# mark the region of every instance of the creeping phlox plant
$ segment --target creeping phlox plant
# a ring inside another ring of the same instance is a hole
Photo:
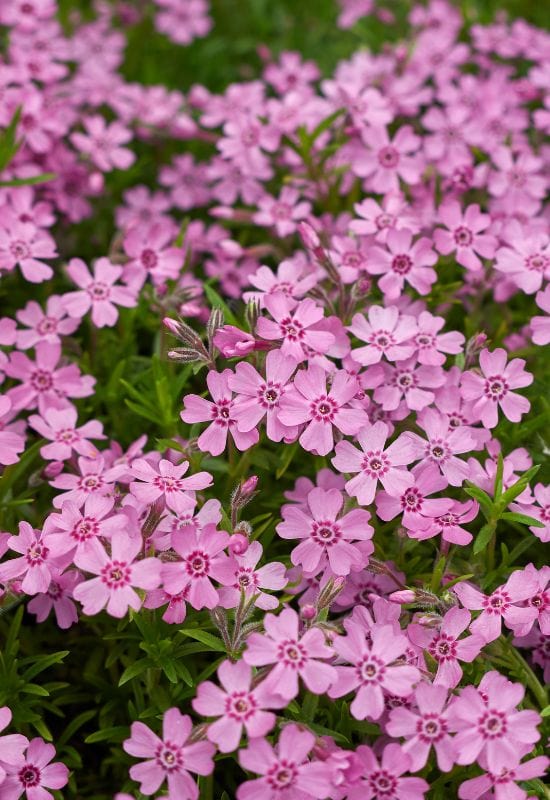
[[[293,50],[276,57],[261,47],[262,67],[218,92],[198,83],[183,92],[131,78],[131,42],[162,39],[167,53],[208,34],[213,24],[207,0],[157,0],[153,3],[97,4],[87,17],[49,0],[3,0],[0,4],[0,292],[0,464],[0,800],[68,798],[233,798],[240,800],[474,800],[547,798],[544,720],[548,715],[550,596],[543,546],[550,538],[549,436],[550,249],[547,208],[550,107],[550,35],[524,22],[465,23],[456,7],[440,0],[410,7],[404,38],[396,38],[390,12],[363,0],[334,4],[343,29],[371,12],[389,26],[380,52],[358,48],[328,74]]]

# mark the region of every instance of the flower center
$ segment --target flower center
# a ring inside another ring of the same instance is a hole
[[[412,268],[413,264],[412,259],[406,254],[398,254],[393,258],[392,265],[392,270],[400,275],[404,275],[410,272]]]
[[[27,563],[31,566],[36,566],[43,563],[47,558],[49,554],[49,549],[45,546],[38,542],[37,542],[28,549],[26,553],[26,557]]]
[[[70,536],[80,542],[84,542],[99,534],[99,525],[95,518],[88,517],[84,517],[77,523],[71,532]]]
[[[484,738],[489,739],[495,739],[500,738],[507,732],[507,721],[505,716],[502,712],[491,709],[481,716],[478,722],[478,729]]]
[[[290,317],[283,319],[280,323],[280,328],[284,337],[292,341],[296,341],[304,337],[304,328],[299,322]]]
[[[183,759],[181,749],[176,745],[168,741],[162,743],[158,748],[156,754],[156,761],[159,766],[167,772],[173,772],[183,767]]]
[[[459,227],[455,229],[453,234],[455,242],[458,246],[463,247],[468,247],[472,244],[473,240],[473,235],[471,231],[467,228],[463,226],[459,226]]]
[[[158,258],[155,252],[151,249],[147,248],[142,251],[141,256],[141,261],[146,269],[151,269],[157,266],[158,262]]]
[[[202,551],[194,551],[186,557],[185,561],[188,574],[195,578],[203,577],[208,575],[210,560],[208,554]]]
[[[380,659],[370,653],[362,659],[357,665],[356,669],[358,676],[362,683],[379,683],[381,680],[385,672],[385,665]]]
[[[31,255],[30,250],[27,244],[20,240],[16,240],[10,244],[10,250],[12,254],[16,261],[20,261],[29,258]]]
[[[19,781],[26,788],[36,787],[40,785],[41,772],[37,767],[31,764],[25,764],[18,774]]]
[[[456,659],[456,640],[444,633],[441,633],[437,636],[436,636],[429,646],[428,650],[434,659],[439,662],[454,660]]]
[[[399,153],[394,146],[385,146],[379,150],[378,155],[378,160],[381,166],[385,168],[394,168],[398,165],[399,161]]]
[[[401,505],[403,509],[409,512],[418,513],[421,511],[423,498],[419,490],[413,486],[408,489],[401,498]]]
[[[46,335],[54,332],[57,330],[58,320],[51,317],[46,316],[40,320],[36,327],[37,332],[42,335]]]
[[[53,388],[53,378],[51,373],[42,369],[37,369],[31,374],[30,381],[31,386],[39,393],[48,391]]]
[[[333,399],[325,395],[324,395],[311,403],[311,408],[314,417],[317,421],[332,422],[334,418],[334,415],[338,409],[338,406]]]
[[[108,285],[102,282],[93,282],[87,289],[88,294],[89,294],[93,301],[101,301],[105,300],[109,297],[110,289]]]
[[[336,523],[329,521],[314,521],[310,533],[311,538],[318,544],[324,547],[329,547],[335,544],[342,536],[341,530]]]
[[[127,562],[114,560],[102,567],[101,574],[102,582],[106,584],[109,589],[119,590],[130,583],[131,570]]]

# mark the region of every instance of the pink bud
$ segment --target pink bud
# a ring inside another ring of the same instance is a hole
[[[247,480],[242,483],[240,492],[242,497],[248,496],[253,493],[256,489],[258,482],[258,476],[254,475],[248,478]]]
[[[173,335],[178,336],[179,334],[179,327],[177,321],[166,316],[163,320],[164,325]]]
[[[300,615],[303,620],[309,621],[314,619],[317,615],[317,610],[314,605],[308,604],[303,605],[300,610]]]
[[[52,461],[45,466],[43,472],[44,477],[48,479],[53,479],[57,477],[63,471],[64,467],[64,462],[60,461]]]
[[[303,221],[298,224],[298,231],[303,244],[308,250],[313,250],[321,245],[319,237],[316,231],[309,223]]]
[[[213,338],[214,345],[219,349],[223,356],[227,358],[234,357],[242,357],[255,350],[255,340],[253,336],[231,325],[225,325],[217,330]]]
[[[247,537],[242,534],[237,533],[232,535],[229,542],[228,548],[230,552],[234,555],[243,555],[247,551],[249,544]]]
[[[104,175],[100,172],[94,172],[89,175],[88,182],[89,187],[91,192],[95,194],[99,194],[103,191],[104,187]]]
[[[416,596],[414,591],[410,590],[401,590],[391,593],[388,597],[389,600],[396,603],[403,604],[414,602]]]

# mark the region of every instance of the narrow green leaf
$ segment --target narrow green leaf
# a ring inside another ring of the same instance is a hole
[[[41,184],[54,180],[57,176],[55,173],[44,173],[32,177],[12,179],[4,181],[0,181],[0,187],[17,187]]]
[[[226,653],[225,645],[221,639],[206,631],[191,628],[189,629],[179,629],[179,632],[184,635],[194,639],[208,646],[211,651]]]
[[[280,466],[276,472],[276,480],[278,480],[284,475],[293,459],[297,451],[299,446],[299,442],[295,442],[291,445],[287,446],[286,453],[283,449],[283,454],[282,461]]]
[[[30,681],[41,672],[53,665],[62,662],[71,651],[60,651],[41,658],[25,671],[22,676],[25,681]]]
[[[467,481],[466,486],[464,490],[467,494],[478,502],[482,511],[487,519],[490,517],[493,509],[493,501],[483,490]]]
[[[136,677],[150,668],[156,666],[151,658],[144,658],[135,662],[125,669],[120,678],[118,685],[119,687]]]
[[[91,744],[104,741],[108,741],[119,742],[128,736],[128,728],[121,726],[114,726],[112,727],[106,728],[89,735],[84,741],[87,744]]]
[[[528,515],[520,513],[512,512],[503,512],[501,515],[501,519],[507,520],[519,523],[530,526],[544,528],[545,526],[543,522]]]
[[[494,491],[494,499],[497,500],[501,497],[502,494],[503,480],[504,460],[501,452],[500,454],[499,452],[497,460],[497,468],[495,476]]]
[[[495,532],[495,523],[487,523],[482,527],[477,536],[474,542],[473,549],[474,554],[477,554],[482,551],[486,548]]]

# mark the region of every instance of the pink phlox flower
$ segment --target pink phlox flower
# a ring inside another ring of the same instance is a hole
[[[166,606],[162,618],[166,622],[170,624],[180,624],[185,621],[187,613],[187,602],[189,594],[189,584],[179,592],[174,594],[168,592],[163,588],[158,588],[147,592],[143,605],[144,608],[155,609]]]
[[[215,524],[208,524],[200,533],[195,529],[189,528],[177,531],[172,535],[172,547],[181,560],[163,563],[162,570],[163,587],[169,594],[177,594],[189,585],[189,602],[195,609],[214,608],[219,602],[218,592],[212,584],[212,580],[225,584],[227,580],[228,566],[227,562],[232,560],[224,552],[229,542],[229,534],[224,531],[217,531]]]
[[[534,343],[538,345],[545,345],[550,343],[550,286],[547,286],[545,290],[537,293],[536,298],[536,304],[547,314],[544,316],[538,316],[532,317],[531,322],[532,338]]]
[[[127,190],[123,195],[125,205],[118,206],[115,213],[117,226],[127,231],[134,227],[145,225],[150,226],[157,222],[166,222],[170,220],[166,215],[170,207],[170,200],[165,192],[161,191],[151,192],[149,188],[143,185],[139,185]]]
[[[230,160],[247,174],[264,180],[272,176],[272,171],[264,151],[272,152],[278,147],[280,136],[274,126],[262,124],[257,117],[250,114],[236,114],[233,119],[226,122],[223,127],[223,136],[217,141],[217,146],[224,158]]]
[[[48,789],[59,790],[67,784],[69,775],[69,768],[61,762],[50,763],[55,755],[55,747],[38,737],[30,740],[26,753],[18,758],[8,765],[8,775],[0,787],[0,797],[6,800],[17,800],[24,792],[27,800],[54,800],[53,794]]]
[[[528,635],[520,637],[515,637],[512,644],[516,647],[529,649],[530,653],[530,660],[541,668],[545,684],[550,683],[550,659],[549,636],[542,633],[536,622]]]
[[[127,527],[127,518],[122,513],[113,513],[114,497],[97,494],[90,494],[81,508],[70,500],[66,500],[61,507],[61,513],[52,513],[47,517],[43,527],[43,535],[48,546],[54,555],[61,556],[69,552],[74,554],[76,547],[76,553],[85,552],[89,549],[92,542],[97,539],[110,539],[114,533]]]
[[[413,339],[416,350],[416,358],[420,364],[432,366],[440,366],[444,364],[448,353],[455,355],[462,352],[465,339],[463,335],[455,330],[445,333],[439,333],[445,322],[444,317],[434,316],[426,311],[422,311],[416,320],[417,331]]]
[[[372,377],[372,383],[375,387],[374,396],[375,402],[380,403],[384,411],[393,411],[398,409],[401,400],[405,401],[409,409],[416,411],[420,411],[435,401],[435,394],[433,390],[440,387],[444,384],[446,376],[442,368],[438,366],[418,365],[415,357],[406,360],[397,362],[395,366],[383,362],[379,365],[374,365],[365,373],[368,378]],[[374,370],[381,370],[380,375]]]
[[[307,508],[307,498],[310,492],[315,486],[327,490],[333,488],[340,490],[344,490],[345,480],[343,476],[326,467],[318,472],[315,478],[315,484],[310,478],[304,477],[299,477],[295,483],[293,489],[284,492],[284,497],[289,500]]]
[[[12,400],[7,395],[0,395],[0,464],[7,466],[18,462],[20,457],[25,448],[25,440],[23,436],[15,430],[10,430],[6,428],[6,424],[10,421],[13,415],[12,408]]]
[[[308,760],[308,756],[314,748],[315,738],[314,734],[294,724],[288,724],[282,728],[276,750],[264,738],[254,738],[249,741],[248,747],[239,751],[239,762],[243,768],[262,777],[242,783],[237,789],[236,800],[265,800],[269,797],[275,800],[316,800],[332,796],[332,769],[326,763]]]
[[[539,482],[533,489],[534,498],[536,502],[531,504],[523,503],[514,503],[510,505],[510,510],[527,515],[538,520],[545,526],[543,527],[529,526],[529,530],[544,543],[550,542],[550,486],[545,486]]]
[[[432,525],[428,528],[408,532],[409,537],[418,540],[424,540],[440,534],[444,542],[465,546],[471,543],[473,536],[463,526],[476,518],[479,512],[479,506],[476,501],[470,500],[463,503],[455,500],[449,511],[432,518]]]
[[[258,667],[274,665],[265,682],[275,694],[279,694],[288,701],[296,697],[299,692],[298,678],[301,677],[307,689],[314,694],[324,694],[335,681],[337,676],[336,668],[325,662],[334,655],[334,651],[325,643],[325,636],[321,629],[312,626],[301,635],[299,616],[293,609],[287,607],[277,616],[270,614],[263,616],[265,634],[253,632],[248,636],[243,657],[246,663]]]
[[[260,226],[275,227],[277,236],[282,237],[288,236],[296,232],[298,222],[307,217],[311,209],[310,203],[305,201],[299,201],[299,191],[287,186],[282,189],[278,198],[266,195],[258,201],[258,210],[253,216],[253,221]]]
[[[376,240],[382,244],[386,242],[388,232],[394,228],[398,229],[407,228],[415,234],[418,233],[418,222],[413,212],[400,192],[387,192],[380,204],[372,198],[368,198],[354,205],[355,213],[361,218],[352,220],[349,226],[350,231],[361,236],[367,236],[374,235]]]
[[[222,519],[221,503],[218,499],[212,498],[203,503],[200,509],[197,509],[197,499],[194,491],[187,494],[176,494],[172,499],[172,509],[166,508],[163,516],[149,540],[154,546],[156,550],[165,550],[170,548],[173,534],[187,528],[194,528],[200,533],[206,525],[213,524],[217,525]]]
[[[542,288],[544,281],[550,280],[550,245],[548,235],[543,233],[535,233],[530,235],[517,224],[512,230],[512,236],[507,237],[507,245],[497,250],[495,258],[495,269],[502,273],[520,289],[528,294],[533,294]]]
[[[493,642],[501,633],[502,621],[515,632],[523,630],[525,626],[537,619],[539,611],[533,605],[521,606],[517,604],[527,600],[538,594],[539,590],[538,574],[534,574],[525,570],[515,570],[504,584],[496,589],[489,595],[485,595],[468,583],[463,581],[452,588],[464,607],[473,610],[478,610],[482,612],[470,626],[472,633],[479,634],[487,642]]]
[[[249,432],[258,426],[262,419],[266,417],[266,430],[268,438],[273,441],[294,441],[298,432],[298,425],[287,426],[280,421],[278,416],[282,401],[288,391],[290,379],[297,365],[294,359],[283,354],[281,350],[274,350],[267,353],[265,364],[265,378],[252,365],[244,361],[236,364],[235,373],[228,376],[228,386],[236,395],[230,413],[231,419],[235,421],[240,432]]]
[[[207,738],[217,746],[222,753],[231,752],[237,749],[243,733],[243,727],[250,740],[265,736],[275,726],[276,716],[269,709],[277,709],[286,706],[287,700],[273,693],[267,686],[265,680],[252,687],[253,669],[242,660],[233,663],[227,660],[219,666],[217,673],[222,689],[209,680],[199,684],[192,706],[197,713],[207,717],[219,717],[216,721],[209,724],[207,730]]]
[[[412,757],[398,744],[393,743],[385,745],[379,762],[371,748],[365,745],[360,745],[356,750],[356,754],[362,764],[362,778],[357,786],[353,786],[347,796],[348,800],[377,800],[424,800],[425,793],[429,788],[429,784],[423,779],[416,777],[401,777],[411,769]]]
[[[19,352],[11,353],[9,362],[5,366],[6,374],[20,381],[20,385],[7,391],[15,409],[37,408],[42,417],[49,408],[66,409],[72,406],[67,398],[77,398],[91,396],[96,379],[91,376],[82,375],[76,364],[58,366],[61,355],[60,343],[39,342],[35,348],[35,362],[31,361],[26,354]]]
[[[543,164],[542,159],[536,156],[527,148],[514,157],[511,150],[506,147],[500,147],[490,155],[496,168],[490,171],[487,185],[489,193],[495,197],[500,197],[504,195],[511,208],[520,207],[526,200],[543,198],[547,190],[547,180],[541,171]]]
[[[368,319],[362,314],[355,314],[348,329],[359,339],[368,344],[351,350],[351,357],[359,364],[365,366],[377,363],[384,357],[389,361],[400,361],[410,358],[414,353],[416,349],[413,339],[417,331],[417,325],[415,319],[410,315],[400,313],[397,307],[391,306],[385,308],[375,305],[368,309]]]
[[[24,759],[24,753],[29,743],[27,738],[20,734],[7,734],[0,737],[0,750],[2,757],[0,767],[0,787],[6,776],[6,768],[9,769]],[[5,729],[12,720],[12,712],[6,705],[0,708],[0,731]]]
[[[456,456],[474,450],[475,442],[466,426],[450,427],[448,416],[432,408],[426,408],[417,415],[417,424],[427,435],[427,440],[412,431],[408,431],[403,435],[411,441],[414,451],[415,460],[419,460],[419,465],[435,464],[452,486],[461,486],[466,479],[470,477],[470,472],[468,464]]]
[[[330,258],[336,268],[343,284],[351,284],[358,281],[362,282],[370,280],[366,274],[368,259],[368,252],[369,248],[366,241],[348,236],[333,236],[330,241],[331,248],[326,257]]]
[[[278,419],[284,426],[293,427],[306,426],[299,438],[301,446],[308,451],[320,455],[327,455],[334,447],[333,426],[342,433],[350,435],[356,434],[369,421],[365,411],[350,404],[359,389],[356,378],[343,370],[333,373],[331,387],[327,391],[327,375],[321,367],[312,364],[308,369],[299,371],[294,378],[293,386],[281,397]]]
[[[17,348],[22,349],[27,349],[35,346],[38,342],[43,341],[50,343],[58,343],[61,336],[68,336],[78,328],[79,322],[67,316],[67,312],[61,295],[52,295],[47,300],[45,313],[36,301],[29,301],[24,308],[16,312],[17,321],[28,327],[17,331]]]
[[[452,607],[443,617],[439,629],[435,630],[418,623],[412,623],[408,629],[408,634],[412,642],[427,651],[437,664],[437,670],[433,683],[437,686],[443,686],[448,689],[456,688],[462,677],[462,669],[459,665],[459,661],[470,663],[478,656],[486,642],[482,636],[476,634],[460,638],[461,634],[468,629],[471,621],[471,614],[465,608]]]
[[[132,463],[131,469],[134,480],[130,485],[130,491],[140,502],[150,505],[162,498],[169,509],[178,510],[173,501],[175,497],[189,491],[202,490],[212,485],[213,479],[211,474],[203,471],[183,479],[183,475],[189,470],[189,461],[184,461],[177,466],[167,459],[161,459],[156,470],[146,459],[135,459]]]
[[[435,465],[430,463],[426,466],[417,465],[412,470],[414,481],[413,485],[406,488],[400,496],[394,496],[384,491],[380,491],[376,496],[376,513],[383,521],[389,521],[402,514],[402,524],[408,530],[415,532],[433,528],[434,524],[434,519],[448,512],[452,509],[454,502],[451,498],[429,498],[433,493],[444,490],[448,486],[448,482]]]
[[[254,606],[262,610],[272,610],[277,608],[279,604],[278,598],[261,590],[266,589],[274,591],[283,589],[287,584],[286,567],[281,562],[271,561],[260,567],[257,567],[263,551],[260,542],[252,541],[243,555],[234,555],[234,559],[226,565],[231,571],[230,575],[226,576],[227,585],[221,586],[218,591],[220,605],[224,608],[237,608],[243,591],[247,599],[254,598]]]
[[[40,452],[43,458],[63,461],[69,459],[73,451],[83,456],[90,458],[96,457],[99,453],[88,439],[105,439],[102,423],[96,420],[90,420],[80,427],[76,427],[77,419],[77,410],[72,406],[66,409],[60,410],[53,408],[46,409],[43,416],[31,415],[28,420],[30,425],[42,436],[53,443],[42,446]]]
[[[499,241],[493,235],[481,233],[491,225],[491,215],[481,214],[479,204],[471,204],[462,212],[460,205],[456,200],[449,200],[441,205],[438,213],[440,221],[445,225],[446,229],[438,228],[434,231],[434,242],[439,252],[445,255],[456,253],[456,262],[470,270],[479,270],[483,267],[479,256],[488,259],[493,258]]]
[[[468,463],[470,467],[470,481],[490,495],[493,496],[498,465],[497,456],[499,451],[497,448],[493,458],[487,459],[482,466],[476,458],[469,458]],[[504,492],[519,480],[520,474],[532,466],[532,460],[525,448],[517,448],[504,457],[502,482]],[[516,499],[516,503],[530,505],[535,501],[528,485]],[[486,446],[490,448],[490,443]]]
[[[444,772],[449,772],[454,764],[454,749],[452,739],[449,733],[447,702],[448,698],[448,690],[444,687],[422,682],[414,688],[414,698],[417,709],[411,710],[403,707],[392,709],[385,727],[386,731],[392,737],[403,737],[407,740],[402,746],[404,751],[411,757],[410,771],[417,772],[426,765],[432,746],[435,751],[438,767]]]
[[[520,764],[517,753],[514,761],[509,763],[498,773],[487,772],[477,777],[462,782],[458,789],[458,800],[477,800],[482,797],[488,797],[487,793],[493,789],[495,800],[527,800],[528,794],[524,789],[517,786],[516,781],[528,781],[544,775],[550,762],[546,756],[538,756]]]
[[[74,557],[74,564],[84,571],[98,576],[80,583],[74,590],[73,597],[83,604],[83,612],[87,615],[95,615],[105,608],[112,617],[121,618],[127,613],[130,606],[135,612],[140,609],[142,602],[134,587],[150,590],[158,587],[161,581],[161,563],[157,558],[151,557],[135,560],[142,548],[141,536],[130,536],[123,528],[112,532],[110,540],[110,553],[108,554],[98,538],[91,539],[87,548],[77,551]]]
[[[166,279],[177,280],[180,274],[185,260],[184,252],[181,247],[172,246],[175,236],[172,225],[165,222],[156,222],[147,226],[137,225],[129,229],[126,234],[123,243],[125,253],[129,256],[130,260],[124,269],[124,278],[135,290],[140,289],[147,277],[151,276],[154,283],[163,283]]]
[[[370,258],[367,269],[370,274],[383,276],[378,280],[379,287],[388,301],[395,301],[402,293],[407,282],[421,295],[428,295],[437,278],[436,271],[432,268],[438,261],[437,255],[433,249],[431,240],[425,237],[420,237],[413,245],[413,234],[409,229],[393,229],[388,232],[385,243],[386,249],[376,246],[369,251]]]
[[[22,555],[0,564],[0,583],[22,577],[21,588],[24,593],[32,595],[47,592],[53,575],[70,563],[71,555],[67,557],[66,553],[62,555],[52,553],[42,532],[32,528],[28,522],[20,521],[18,535],[11,536],[7,541],[9,549]]]
[[[156,28],[159,32],[164,34],[172,41],[179,45],[188,45],[196,38],[200,38],[206,36],[212,28],[213,22],[208,13],[210,8],[207,0],[186,0],[182,2],[178,0],[156,0],[156,6],[160,8],[155,15],[154,19]]]
[[[192,726],[191,717],[182,714],[177,708],[170,708],[164,713],[162,738],[153,733],[149,727],[140,722],[134,722],[131,727],[131,736],[123,742],[123,749],[132,756],[147,760],[130,768],[130,777],[141,784],[140,789],[143,794],[150,795],[156,793],[167,780],[169,795],[180,800],[198,800],[199,794],[197,785],[191,777],[190,772],[200,775],[209,775],[214,769],[213,757],[215,749],[211,743],[205,741],[189,742]]]
[[[119,121],[107,124],[104,118],[99,115],[89,116],[82,119],[85,133],[74,132],[70,138],[75,147],[82,153],[90,158],[95,165],[103,172],[108,172],[114,169],[127,169],[135,162],[135,154],[130,150],[123,146],[132,140],[132,132]]]
[[[461,765],[471,764],[475,761],[482,759],[485,767],[497,774],[511,765],[517,763],[518,752],[524,753],[527,745],[532,746],[540,737],[537,727],[541,720],[539,714],[532,710],[515,710],[525,695],[525,689],[520,683],[513,683],[496,671],[485,673],[478,689],[472,685],[466,686],[449,706],[449,724],[451,732],[456,732],[454,743],[457,763]]]
[[[225,450],[228,433],[230,433],[238,450],[245,450],[257,443],[259,436],[258,431],[254,428],[246,432],[241,432],[236,421],[232,417],[232,411],[234,404],[233,394],[229,386],[229,378],[233,373],[229,368],[220,373],[213,370],[209,371],[206,377],[207,385],[213,400],[211,401],[190,393],[184,397],[184,408],[180,415],[184,422],[191,423],[209,421],[211,423],[200,435],[197,442],[200,450],[208,452],[217,457]]]
[[[336,699],[355,691],[355,696],[350,706],[350,710],[355,719],[379,719],[384,709],[384,695],[387,693],[407,698],[412,692],[413,686],[420,678],[420,672],[416,667],[402,663],[395,663],[403,655],[409,646],[408,638],[402,634],[396,634],[393,625],[377,625],[372,627],[368,637],[362,627],[350,620],[345,620],[344,625],[347,635],[333,637],[333,646],[343,665],[337,665],[338,679],[328,691],[329,697]]]
[[[398,192],[400,188],[399,178],[408,184],[418,183],[423,167],[423,162],[417,153],[421,145],[421,139],[414,134],[412,126],[406,125],[399,128],[391,140],[386,128],[382,126],[370,127],[364,127],[361,131],[361,137],[366,147],[361,149],[361,157],[356,159],[352,166],[353,172],[362,178],[366,178],[365,185],[368,190],[383,194],[390,192]]]
[[[358,473],[345,484],[346,492],[352,497],[356,497],[359,504],[368,506],[374,499],[378,481],[390,495],[399,496],[414,483],[414,476],[403,467],[415,461],[414,448],[406,435],[402,434],[391,444],[385,448],[385,444],[389,434],[388,426],[382,420],[370,425],[365,425],[356,436],[361,450],[346,440],[337,443],[332,463],[341,473]]]
[[[274,87],[275,91],[282,95],[292,90],[307,86],[320,78],[319,67],[311,60],[303,61],[300,53],[292,51],[283,51],[279,56],[278,61],[273,61],[267,64],[263,72],[263,78]]]
[[[41,201],[35,202],[36,198],[36,190],[30,186],[19,186],[9,190],[8,197],[9,203],[5,210],[13,218],[22,223],[29,223],[41,228],[50,228],[55,222],[55,216],[52,212],[52,207],[51,203]]]
[[[290,306],[294,308],[298,300],[318,283],[319,277],[318,272],[312,269],[308,261],[295,257],[282,260],[275,272],[266,266],[262,266],[255,272],[248,276],[248,281],[257,291],[244,292],[243,297],[244,301],[258,300],[263,309],[265,295],[281,292],[291,301],[296,301]]]
[[[507,363],[507,355],[505,349],[499,348],[491,352],[486,349],[481,352],[479,359],[482,374],[469,370],[463,374],[461,384],[462,396],[468,401],[473,401],[472,412],[476,414],[486,428],[494,428],[498,421],[498,408],[500,407],[506,418],[513,422],[519,422],[522,416],[530,410],[530,402],[513,390],[531,385],[534,376],[524,370],[525,359],[513,359]]]
[[[110,495],[114,493],[114,484],[121,474],[121,467],[114,467],[106,470],[104,459],[100,457],[93,459],[88,459],[80,457],[78,461],[79,474],[73,474],[68,472],[62,473],[50,481],[50,485],[57,489],[61,489],[65,491],[55,496],[53,502],[54,508],[61,509],[66,501],[74,502],[78,507],[82,507],[89,496],[93,494],[102,495]]]
[[[514,635],[520,637],[527,636],[537,621],[543,635],[550,636],[550,589],[549,585],[550,577],[550,567],[546,565],[539,570],[537,570],[532,563],[526,566],[523,571],[529,576],[534,576],[538,584],[537,592],[524,601],[525,605],[535,609],[538,615],[535,620],[529,620],[523,625],[517,626],[514,630]]]
[[[335,575],[348,575],[350,571],[364,568],[373,549],[371,539],[374,532],[369,522],[370,516],[368,512],[362,509],[354,509],[340,517],[344,502],[343,494],[336,489],[325,490],[320,488],[314,488],[309,492],[307,500],[307,510],[299,506],[285,505],[282,508],[283,521],[276,526],[277,534],[285,539],[299,539],[304,540],[291,552],[291,560],[294,565],[301,565],[305,571],[318,573],[329,564]]]
[[[213,339],[214,344],[223,356],[227,358],[238,357],[243,358],[250,353],[257,349],[257,343],[252,335],[232,325],[224,325],[216,330]]]
[[[91,316],[93,324],[98,327],[113,326],[118,318],[118,310],[116,306],[132,307],[137,305],[136,293],[128,287],[117,284],[123,273],[123,268],[112,264],[107,258],[100,258],[95,262],[93,276],[81,259],[75,258],[68,263],[67,271],[74,283],[81,287],[80,291],[70,292],[64,295],[62,299],[65,307],[71,317],[81,319],[91,308]]]
[[[443,109],[435,106],[430,107],[422,118],[422,124],[429,131],[423,140],[423,147],[427,158],[431,161],[437,162],[438,166],[445,164],[448,173],[452,167],[473,163],[470,148],[470,141],[475,128],[470,109],[463,105],[454,104]]]
[[[27,611],[35,615],[38,623],[45,621],[53,608],[57,624],[63,630],[67,629],[78,621],[78,615],[76,606],[72,599],[74,589],[83,578],[77,570],[70,570],[63,573],[52,575],[52,579],[48,589],[45,593],[40,593],[34,596],[27,606]]]
[[[53,277],[53,269],[42,260],[57,258],[55,242],[51,236],[31,223],[5,220],[4,224],[0,225],[0,271],[13,271],[18,264],[24,278],[31,283],[40,283]]]
[[[336,341],[333,334],[327,331],[311,329],[314,325],[322,320],[324,315],[323,309],[312,300],[308,298],[297,303],[280,292],[264,295],[264,306],[273,318],[259,317],[257,324],[256,331],[259,336],[270,341],[281,341],[281,348],[283,355],[291,356],[299,362],[304,361],[309,355],[309,351],[320,353],[326,353]]]
[[[458,366],[453,366],[447,370],[445,383],[435,391],[434,406],[448,417],[450,427],[468,426],[470,435],[475,441],[475,450],[483,450],[491,438],[490,431],[482,427],[469,427],[478,422],[477,415],[472,412],[473,402],[466,402],[462,396],[459,388],[463,373]]]
[[[350,607],[361,606],[372,608],[376,599],[385,596],[396,589],[396,582],[388,575],[374,575],[364,571],[352,573],[347,577],[345,585],[335,600],[334,606],[338,609],[345,609]],[[397,570],[391,562],[386,562],[398,581],[403,581],[406,577]]]

